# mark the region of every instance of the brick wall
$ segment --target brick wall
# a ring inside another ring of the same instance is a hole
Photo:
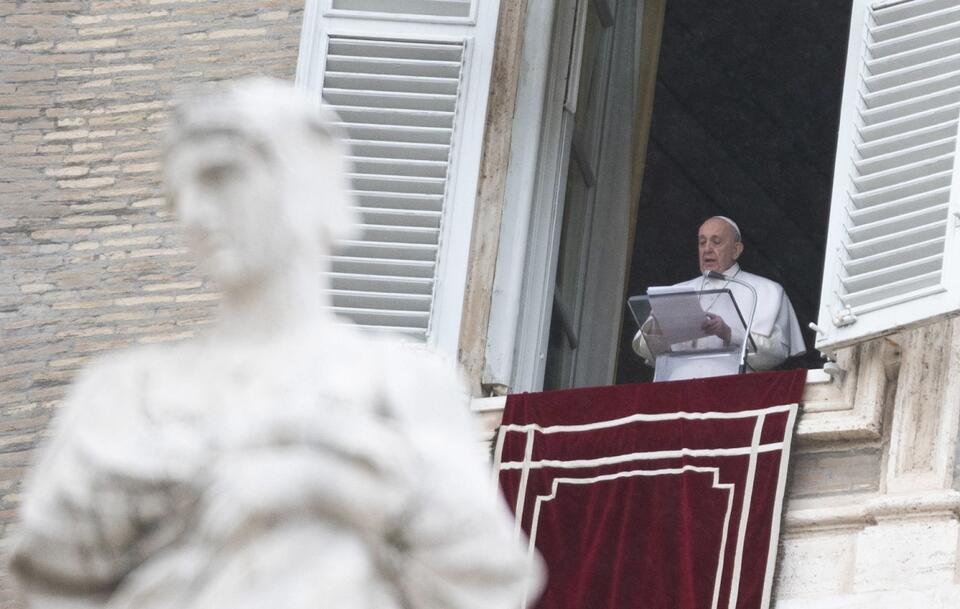
[[[190,0],[40,1],[0,2],[0,333],[0,537],[9,540],[25,470],[35,446],[77,369],[91,356],[108,349],[187,336],[207,320],[218,296],[198,277],[164,206],[159,184],[158,144],[173,94],[190,84],[260,74],[293,79],[304,1],[281,0],[213,2]],[[7,581],[0,574],[0,609],[15,607]]]

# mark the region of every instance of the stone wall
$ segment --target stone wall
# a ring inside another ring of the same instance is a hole
[[[104,350],[188,336],[207,320],[218,296],[193,270],[194,263],[175,231],[161,195],[158,145],[173,95],[193,84],[260,74],[293,79],[304,1],[277,0],[214,2],[192,0],[0,1],[0,202],[0,488],[0,538],[10,539],[24,473],[37,443],[76,371],[91,357]],[[0,608],[14,607],[6,582],[0,575]]]
[[[960,423],[960,318],[917,328],[877,341],[895,345],[895,349],[862,350],[860,369],[880,363],[887,376],[883,398],[878,402],[870,381],[855,389],[854,402],[865,400],[883,405],[875,442],[837,427],[832,435],[824,433],[820,442],[799,443],[790,466],[796,475],[797,465],[817,452],[825,456],[818,474],[809,461],[806,474],[795,478],[783,529],[776,591],[776,609],[898,609],[902,607],[949,609],[960,606],[960,492],[956,485],[958,434]],[[870,464],[870,446],[880,448],[879,459]],[[824,493],[808,493],[817,483]],[[839,419],[825,411],[819,416]],[[876,482],[863,484],[871,476]]]

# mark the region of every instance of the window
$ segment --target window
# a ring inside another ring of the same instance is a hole
[[[774,0],[760,4],[740,1],[731,3],[667,2],[655,85],[655,93],[639,209],[628,294],[640,294],[649,286],[686,281],[698,274],[695,245],[697,225],[710,215],[722,214],[739,221],[746,247],[740,261],[743,269],[775,280],[785,287],[799,318],[809,354],[786,362],[786,366],[820,367],[822,360],[815,349],[815,334],[806,325],[817,320],[818,312],[849,28],[850,4],[819,1],[814,4]],[[652,371],[634,355],[630,343],[637,324],[626,319],[617,374],[618,383],[652,379]]]
[[[717,212],[735,217],[757,234],[784,222],[790,227],[767,237],[768,249],[756,248],[749,269],[784,283],[805,323],[819,314],[816,347],[827,351],[960,310],[960,205],[954,185],[960,81],[960,0],[854,0],[845,73],[841,65],[848,8],[824,1],[816,7],[778,0],[770,3],[671,3],[687,30],[673,55],[697,64],[692,83],[729,91],[729,75],[710,62],[708,41],[725,39],[733,50],[767,57],[787,49],[794,64],[771,62],[751,76],[756,87],[793,87],[785,94],[803,101],[788,108],[768,103],[751,123],[751,89],[729,96],[688,157],[671,159],[681,173],[695,168],[712,179],[681,193],[672,181],[674,199],[660,196],[660,209],[640,207],[641,222],[658,227],[669,221],[673,249],[651,239],[635,248],[651,247],[664,260],[682,260],[683,267],[652,269],[643,286],[687,279],[695,269],[692,231],[697,221]],[[681,93],[653,80],[671,59],[659,51],[666,1],[566,0],[555,3],[528,3],[505,201],[482,381],[517,391],[542,389],[547,366],[555,366],[553,387],[613,382],[628,261],[642,169],[672,151],[646,147],[646,138],[658,128],[633,117],[651,111],[652,99],[672,95],[696,115],[697,87]],[[497,3],[462,0],[316,0],[308,3],[297,81],[338,111],[353,148],[354,182],[366,235],[334,257],[333,294],[336,308],[366,326],[393,329],[456,353],[496,22]],[[831,110],[788,145],[771,144],[768,125],[787,116],[810,118],[803,106]],[[746,169],[733,157],[718,163],[707,146],[747,131],[744,149],[774,162]],[[836,89],[808,76],[789,80],[815,54],[835,71]],[[819,177],[816,189],[791,181],[787,160],[805,154]],[[834,158],[833,138],[842,76],[842,99],[833,184],[819,160]],[[681,240],[678,227],[690,225],[690,241]],[[829,28],[829,40],[808,40]],[[802,273],[801,290],[787,285]],[[761,218],[751,228],[745,213]],[[706,202],[689,203],[698,191]],[[824,239],[827,259],[820,274]]]
[[[702,132],[706,137],[689,158],[671,158],[681,172],[699,171],[711,178],[683,194],[668,180],[674,199],[663,199],[666,207],[645,220],[678,245],[661,259],[690,259],[685,272],[673,278],[664,267],[642,286],[683,280],[695,273],[694,250],[674,229],[719,212],[742,220],[744,214],[758,214],[760,232],[785,222],[791,227],[773,235],[750,269],[788,284],[803,273],[802,288],[790,296],[804,304],[803,323],[819,317],[818,348],[826,350],[862,341],[960,309],[960,248],[957,244],[960,209],[953,183],[960,85],[960,4],[957,0],[855,1],[849,33],[844,23],[850,8],[823,2],[808,28],[789,25],[810,17],[810,6],[780,1],[769,8],[743,3],[673,3],[670,10],[683,11],[687,31],[677,54],[700,66],[694,82],[721,92],[727,86],[726,109]],[[560,249],[556,231],[559,216],[565,214],[562,185],[567,180],[570,149],[560,137],[562,122],[549,123],[550,103],[560,97],[547,83],[543,132],[554,134],[560,155],[541,142],[530,211],[520,210],[518,226],[530,225],[523,280],[509,285],[499,267],[500,295],[517,288],[521,296],[493,303],[487,382],[507,385],[511,391],[538,390],[544,377],[544,323],[560,313],[582,325],[555,323],[554,343],[561,349],[590,332],[567,301],[556,307],[552,298]],[[783,150],[771,144],[767,124],[804,113],[774,105],[759,108],[762,120],[753,125],[729,117],[751,103],[749,89],[730,95],[729,73],[710,69],[706,41],[724,38],[739,52],[792,53],[801,64],[828,44],[837,86],[826,96],[823,81],[794,79],[782,69],[760,66],[752,84],[763,87],[793,86],[788,95],[837,114],[841,75],[843,95],[839,145],[834,150],[833,123],[814,138],[802,135]],[[812,170],[820,174],[816,189],[790,182],[790,172],[774,163],[745,171],[736,158],[717,161],[707,147],[746,129],[752,132],[748,153],[784,160],[804,154],[818,160]],[[585,308],[595,325],[616,323],[617,315]],[[808,41],[796,31],[821,32],[828,27],[832,33],[829,41]],[[837,160],[831,195],[829,171],[818,164],[822,158]],[[554,39],[552,63],[570,55],[568,49]],[[611,234],[609,252],[619,246],[626,249],[629,238]],[[695,87],[684,93],[689,114],[698,102]],[[730,172],[741,171],[746,188],[730,187]],[[573,1],[559,4],[556,24],[576,5]],[[744,36],[735,26],[756,23],[757,36]],[[643,2],[643,18],[649,17],[649,7],[663,2]],[[705,195],[703,204],[689,204],[698,191]],[[657,96],[678,94],[657,84]],[[849,49],[845,74],[841,74],[844,48]],[[718,184],[729,188],[720,198],[714,196]],[[586,384],[574,378],[556,386]],[[594,352],[584,354],[590,362],[600,360]],[[622,2],[610,2],[621,17]],[[767,204],[766,198],[782,200],[776,207]],[[676,222],[680,210],[691,217]],[[583,287],[580,298],[596,292]],[[585,284],[597,267],[580,278]],[[825,265],[819,264],[827,240]],[[566,35],[556,26],[554,37]]]

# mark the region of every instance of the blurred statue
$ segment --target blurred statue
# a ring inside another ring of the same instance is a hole
[[[167,193],[204,265],[222,292],[222,313],[204,337],[170,345],[147,346],[107,356],[84,371],[70,393],[27,491],[10,568],[31,607],[132,609],[503,608],[518,606],[529,570],[502,501],[492,493],[489,473],[466,406],[466,394],[454,371],[420,349],[372,338],[336,321],[328,308],[322,277],[329,245],[349,235],[354,225],[348,192],[345,148],[319,110],[279,82],[259,80],[239,83],[217,97],[183,105],[174,117],[166,158]]]

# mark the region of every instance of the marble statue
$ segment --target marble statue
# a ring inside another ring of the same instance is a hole
[[[168,199],[184,225],[189,242],[223,295],[220,315],[203,336],[177,343],[140,347],[107,355],[82,372],[54,423],[53,433],[27,487],[10,567],[19,588],[32,608],[251,609],[383,608],[494,609],[519,606],[525,587],[537,589],[537,574],[522,552],[503,501],[492,493],[489,472],[466,405],[467,395],[454,369],[424,350],[364,334],[337,321],[329,310],[322,274],[328,248],[354,230],[345,150],[329,117],[277,81],[257,80],[235,84],[215,96],[183,104],[173,116],[165,162]]]

